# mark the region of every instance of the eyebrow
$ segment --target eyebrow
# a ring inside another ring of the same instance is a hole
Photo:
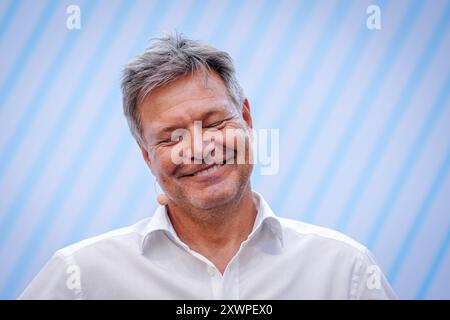
[[[171,133],[172,132],[175,130],[180,128],[180,126],[175,125],[171,126],[165,127],[160,130],[157,131],[157,134]]]

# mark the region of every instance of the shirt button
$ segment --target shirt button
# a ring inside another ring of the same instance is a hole
[[[209,266],[207,266],[206,270],[209,275],[209,276],[213,277],[215,275],[215,271],[213,267]]]

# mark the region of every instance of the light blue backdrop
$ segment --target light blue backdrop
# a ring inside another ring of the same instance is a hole
[[[156,206],[154,181],[129,133],[121,111],[120,74],[123,65],[146,46],[150,38],[177,30],[190,37],[202,40],[229,52],[235,60],[239,78],[250,101],[256,128],[280,128],[280,172],[272,176],[260,176],[258,166],[253,175],[254,188],[263,194],[279,215],[334,228],[351,236],[371,248],[401,298],[450,298],[450,1],[364,0],[319,1],[269,0],[241,1],[163,0],[159,1],[33,0],[1,0],[0,5],[0,298],[15,298],[56,250],[71,243],[150,216]],[[366,9],[371,3],[381,7],[381,30],[367,30]],[[81,7],[81,30],[68,30],[66,9],[71,3]]]

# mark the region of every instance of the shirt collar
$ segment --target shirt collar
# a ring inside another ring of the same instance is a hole
[[[281,247],[284,247],[284,241],[281,223],[261,194],[253,192],[255,203],[257,210],[257,215],[254,222],[253,229],[249,237],[251,237],[262,229],[263,225],[267,225],[275,237],[280,241]],[[153,235],[160,231],[164,232],[171,237],[179,240],[179,239],[172,225],[167,213],[166,207],[159,205],[155,211],[153,216],[146,225],[143,231],[144,236],[141,245],[141,250],[144,250],[146,244]]]
[[[281,247],[284,247],[284,240],[282,227],[278,217],[274,213],[271,208],[265,200],[262,195],[256,192],[253,192],[253,195],[255,202],[257,210],[257,215],[254,224],[252,234],[258,231],[263,225],[267,225],[275,237],[280,241]]]

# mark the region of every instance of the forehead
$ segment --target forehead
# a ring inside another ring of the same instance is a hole
[[[198,72],[183,76],[168,84],[153,91],[147,96],[139,107],[142,121],[143,129],[153,130],[165,125],[171,125],[175,122],[181,125],[184,121],[190,121],[199,120],[212,113],[230,112],[235,108],[231,108],[232,104],[225,85],[221,78],[217,74],[210,72]]]
[[[155,111],[159,111],[159,108],[164,108],[178,105],[183,103],[184,101],[197,99],[228,98],[228,93],[225,85],[221,78],[214,72],[196,71],[196,72],[182,76],[164,86],[154,89],[150,94],[146,96],[143,102],[140,106],[144,112]]]

